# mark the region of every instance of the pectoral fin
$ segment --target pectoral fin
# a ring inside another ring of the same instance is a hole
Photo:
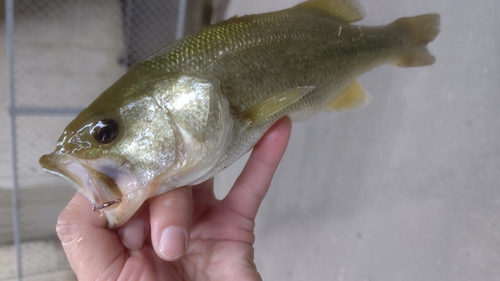
[[[306,8],[311,8],[320,10],[333,15],[348,22],[353,22],[358,21],[364,18],[365,14],[362,8],[356,0],[309,0],[294,7],[299,8],[301,7]]]
[[[369,94],[356,80],[351,86],[324,108],[324,110],[330,112],[334,110],[340,111],[347,110],[351,110],[362,106],[367,104],[370,98]]]
[[[299,87],[286,90],[282,92],[270,95],[266,97],[244,112],[243,115],[248,118],[251,123],[258,122],[272,116],[273,115],[296,102],[306,94],[311,91],[316,87],[313,86],[306,86],[302,87]]]

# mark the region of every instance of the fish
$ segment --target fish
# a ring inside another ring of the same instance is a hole
[[[385,26],[367,26],[351,24],[364,18],[364,11],[356,0],[308,0],[293,7],[280,11],[231,18],[205,28],[195,34],[187,36],[165,47],[132,68],[101,94],[68,125],[57,142],[55,151],[42,156],[39,162],[45,171],[68,179],[74,187],[92,202],[93,210],[104,213],[110,229],[118,227],[126,222],[147,199],[182,186],[198,184],[212,177],[252,149],[266,131],[279,119],[288,116],[294,121],[304,121],[319,111],[350,110],[366,105],[370,96],[356,80],[358,76],[380,65],[391,64],[402,67],[428,66],[434,64],[435,58],[426,47],[439,34],[440,14],[430,14],[401,18]]]

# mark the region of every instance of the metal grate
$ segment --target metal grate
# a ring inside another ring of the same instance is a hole
[[[51,272],[69,271],[66,260],[55,237],[54,228],[57,216],[74,192],[65,181],[42,172],[37,161],[40,156],[53,150],[57,139],[65,126],[77,113],[132,66],[182,35],[184,31],[184,24],[189,24],[185,18],[189,0],[17,0],[6,0],[7,50],[8,62],[14,181],[13,186],[13,218],[14,239],[17,255],[17,276],[11,276],[19,279],[37,276],[48,276],[46,280],[68,280],[68,275],[61,274],[47,275]]]
[[[121,0],[124,15],[125,37],[125,45],[127,48],[123,62],[128,68],[141,61],[163,46],[170,42],[175,38],[180,38],[183,34],[183,30],[185,18],[186,3],[175,0],[149,0],[146,5],[142,4],[143,0]],[[167,3],[171,9],[165,10],[164,8],[162,14],[158,16],[150,16],[153,15],[159,15],[158,11]],[[166,30],[165,26],[175,27]]]

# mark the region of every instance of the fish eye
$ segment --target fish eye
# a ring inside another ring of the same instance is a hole
[[[92,132],[93,136],[96,140],[102,144],[108,144],[112,142],[117,138],[118,134],[118,126],[116,122],[114,120],[110,119],[105,119],[98,121],[96,125],[92,128]]]

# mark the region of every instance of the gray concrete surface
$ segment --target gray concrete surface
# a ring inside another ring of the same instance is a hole
[[[389,0],[377,1],[359,0],[368,15],[360,24],[371,25],[387,24],[400,17],[432,12],[441,13],[441,33],[429,49],[438,59],[433,67],[406,69],[389,66],[379,68],[362,76],[359,80],[374,98],[366,108],[346,113],[321,113],[308,122],[294,124],[291,142],[257,218],[256,262],[264,280],[405,281],[445,281],[500,280],[500,32],[500,1],[431,0],[411,1]],[[227,15],[255,13],[288,7],[301,1],[232,0]],[[221,197],[243,166],[241,161],[217,177]]]

